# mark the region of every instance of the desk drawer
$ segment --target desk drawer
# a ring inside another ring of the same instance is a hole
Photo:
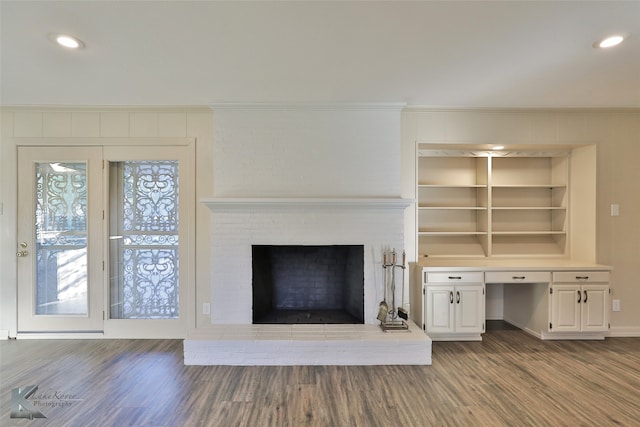
[[[556,283],[609,283],[609,271],[574,271],[572,272],[553,272],[553,282]]]
[[[485,282],[488,283],[547,283],[551,281],[551,273],[544,271],[537,271],[533,272],[529,271],[511,271],[507,272],[485,272]]]
[[[484,279],[484,274],[481,272],[445,272],[443,273],[427,273],[426,282],[429,283],[452,283],[450,284],[459,283],[483,283]]]

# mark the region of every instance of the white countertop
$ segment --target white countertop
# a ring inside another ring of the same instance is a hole
[[[422,258],[415,264],[422,268],[427,268],[433,271],[446,271],[452,269],[459,271],[520,271],[524,270],[531,271],[565,271],[584,270],[588,271],[603,270],[608,271],[612,269],[611,266],[564,258],[456,258],[432,257],[430,258]]]

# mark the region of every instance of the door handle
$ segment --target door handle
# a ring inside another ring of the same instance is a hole
[[[577,291],[578,297],[577,303],[579,303],[577,304],[581,303],[581,294],[580,290]]]
[[[17,252],[16,256],[19,257],[25,257],[30,253],[26,250],[27,246],[28,246],[26,242],[21,242],[19,245],[21,249]]]

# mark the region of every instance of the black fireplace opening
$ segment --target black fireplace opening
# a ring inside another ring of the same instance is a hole
[[[364,245],[328,245],[318,246],[296,245],[252,245],[253,324],[364,324]]]

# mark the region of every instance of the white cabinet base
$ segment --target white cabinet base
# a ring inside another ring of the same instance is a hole
[[[604,340],[607,336],[603,333],[589,333],[585,332],[573,333],[561,333],[547,332],[543,332],[540,337],[541,339],[546,340]]]
[[[429,338],[433,341],[444,341],[442,342],[451,341],[482,341],[482,337],[481,334],[471,334],[455,333],[450,334],[428,334]]]
[[[487,294],[491,294],[493,300],[499,298],[490,289],[497,284],[501,296],[501,308],[488,314],[494,319],[502,320],[542,340],[604,340],[609,334],[609,268],[603,265],[545,260],[539,264],[528,260],[514,260],[493,265],[491,261],[480,262],[471,260],[439,260],[431,259],[428,265],[421,265],[415,278],[422,286],[423,294],[412,300],[412,308],[420,304],[423,328],[432,341],[481,341],[485,328]]]

